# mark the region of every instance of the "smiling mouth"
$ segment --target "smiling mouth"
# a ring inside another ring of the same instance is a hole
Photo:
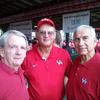
[[[86,47],[79,47],[79,49],[86,49]]]
[[[81,49],[86,49],[84,48],[78,48]]]
[[[13,58],[16,60],[23,59],[21,58]]]

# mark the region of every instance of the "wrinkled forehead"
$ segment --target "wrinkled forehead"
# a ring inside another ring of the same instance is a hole
[[[48,24],[44,24],[37,30],[42,31],[55,31],[55,27],[52,26]]]
[[[74,38],[77,37],[81,37],[86,36],[91,37],[92,36],[90,30],[85,28],[86,29],[83,29],[79,30],[74,33]]]
[[[7,40],[8,41],[16,39],[21,39],[25,41],[25,38],[24,37],[20,35],[14,34],[13,35],[12,33],[8,35]]]
[[[8,44],[20,44],[18,45],[22,44],[27,45],[25,38],[22,36],[17,35],[13,34],[10,34],[8,37],[5,45]]]

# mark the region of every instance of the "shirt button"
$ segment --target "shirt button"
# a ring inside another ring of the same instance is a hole
[[[77,73],[75,73],[75,76],[77,76]]]
[[[80,68],[77,68],[78,71]]]

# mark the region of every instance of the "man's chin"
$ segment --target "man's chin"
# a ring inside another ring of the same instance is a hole
[[[22,62],[18,62],[20,63],[14,63],[14,66],[17,67],[21,66]]]
[[[87,52],[80,52],[77,54],[82,55],[87,55]]]

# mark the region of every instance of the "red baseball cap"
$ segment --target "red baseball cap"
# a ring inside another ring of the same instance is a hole
[[[55,25],[53,21],[54,20],[52,20],[48,18],[44,18],[40,20],[37,25],[37,29],[38,29],[44,24],[48,24],[54,27],[55,27]]]

